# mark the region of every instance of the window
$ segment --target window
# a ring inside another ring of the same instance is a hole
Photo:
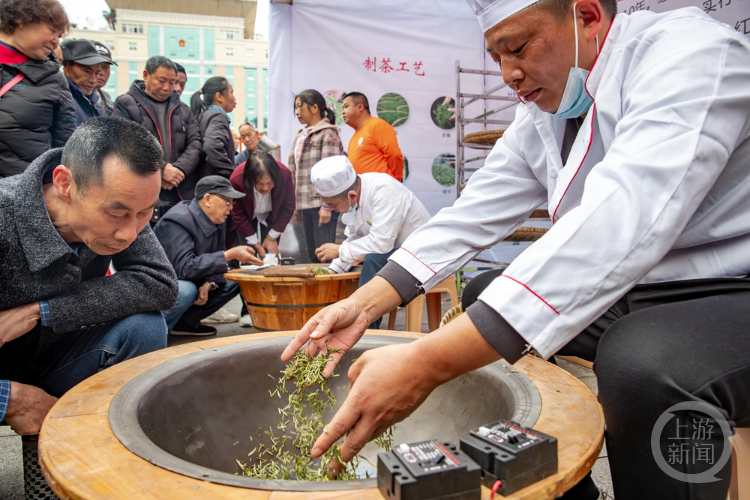
[[[138,51],[137,42],[130,42],[129,41],[128,46],[129,51]]]
[[[251,59],[255,57],[255,53],[254,49],[246,49],[246,58],[247,58]]]
[[[114,41],[107,40],[106,42],[105,40],[105,45],[110,51],[114,51],[115,47],[115,45]]]
[[[225,55],[228,56],[232,56],[234,55],[234,51],[232,47],[226,47],[225,50]]]
[[[120,26],[122,26],[122,32],[127,33],[133,33],[142,34],[143,32],[143,25],[137,24],[128,24],[124,23]]]
[[[220,39],[231,40],[237,40],[241,37],[239,37],[239,33],[238,31],[230,30],[219,30],[219,37]]]

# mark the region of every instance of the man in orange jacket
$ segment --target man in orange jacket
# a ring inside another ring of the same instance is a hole
[[[404,159],[398,144],[395,130],[388,122],[370,115],[368,98],[360,92],[353,92],[343,95],[343,118],[348,125],[355,129],[355,133],[349,143],[347,154],[357,174],[372,172],[387,173],[399,181],[403,181]]]

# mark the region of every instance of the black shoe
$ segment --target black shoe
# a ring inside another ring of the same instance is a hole
[[[574,486],[563,495],[559,500],[598,500],[600,497],[600,492],[596,486],[591,476],[591,471],[589,474],[582,479],[579,483]]]
[[[209,336],[217,334],[217,329],[210,326],[199,324],[195,326],[190,325],[181,319],[169,333],[176,336]]]

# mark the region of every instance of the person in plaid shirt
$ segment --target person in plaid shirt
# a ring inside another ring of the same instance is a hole
[[[288,160],[288,165],[295,179],[296,195],[296,217],[303,225],[309,258],[314,263],[320,262],[315,254],[315,249],[327,243],[334,243],[338,214],[328,209],[311,182],[310,173],[313,166],[322,159],[343,154],[343,148],[335,122],[335,115],[327,106],[322,95],[316,90],[308,89],[296,96],[294,101],[295,115],[305,127],[297,132]]]

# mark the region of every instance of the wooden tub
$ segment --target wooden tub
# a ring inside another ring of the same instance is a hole
[[[188,356],[200,356],[203,360],[222,355],[222,349],[232,349],[234,344],[268,342],[276,338],[284,344],[297,332],[280,332],[220,338],[183,345],[144,355],[106,369],[73,388],[58,401],[46,417],[39,440],[39,461],[47,481],[56,494],[63,500],[122,500],[145,499],[204,500],[375,500],[383,499],[376,487],[334,490],[340,483],[316,483],[318,491],[277,491],[239,487],[213,482],[209,473],[199,479],[162,468],[135,454],[123,445],[112,430],[110,417],[113,400],[126,386],[140,375]],[[512,367],[532,382],[539,394],[539,413],[532,427],[558,438],[558,472],[507,497],[513,500],[550,500],[560,496],[585,476],[597,460],[603,442],[604,422],[603,415],[594,395],[584,384],[565,371],[538,358],[526,356]],[[398,340],[417,339],[423,335],[406,332],[368,331],[363,340],[374,334],[378,337],[394,337]],[[454,416],[456,422],[471,416],[473,409],[468,408]],[[482,500],[489,500],[490,490],[482,487]],[[517,376],[505,366],[504,378]],[[474,378],[474,372],[463,377]],[[267,378],[261,372],[258,378]]]
[[[357,289],[360,275],[359,269],[346,273],[317,276],[313,278],[264,277],[262,271],[253,271],[239,269],[225,274],[226,280],[238,282],[243,298],[256,330],[263,332],[270,331],[299,330],[313,316],[324,307],[348,297]],[[291,267],[304,267],[300,265]]]

